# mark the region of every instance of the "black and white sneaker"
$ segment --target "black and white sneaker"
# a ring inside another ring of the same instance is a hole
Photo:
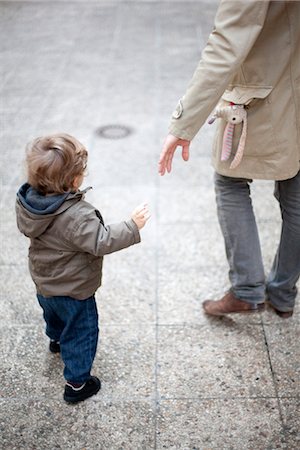
[[[59,341],[56,341],[51,339],[50,341],[49,348],[50,352],[55,353],[60,353],[60,345]]]
[[[65,386],[64,396],[64,400],[69,403],[76,403],[84,400],[96,394],[101,388],[101,382],[97,377],[93,376],[81,385],[77,386],[73,383],[67,382]]]

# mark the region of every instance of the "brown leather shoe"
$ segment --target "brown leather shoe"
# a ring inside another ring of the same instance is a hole
[[[288,311],[284,312],[277,309],[269,302],[268,302],[272,309],[274,310],[277,315],[284,319],[286,319],[292,317],[293,313],[293,309],[292,311]]]
[[[252,304],[246,302],[239,299],[229,290],[220,300],[215,301],[211,300],[207,300],[203,302],[203,307],[205,312],[210,315],[218,316],[222,316],[227,314],[238,313],[252,313],[259,312],[263,311],[265,307],[264,303]]]
[[[280,316],[280,317],[285,319],[289,318],[293,315],[293,311],[290,311],[286,312],[280,311],[275,308],[273,308],[278,316]]]

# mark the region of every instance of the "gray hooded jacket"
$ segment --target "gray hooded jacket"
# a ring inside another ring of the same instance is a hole
[[[26,183],[17,192],[16,208],[17,224],[20,231],[26,236],[30,238],[29,257],[29,269],[38,293],[46,297],[57,296],[68,296],[80,300],[85,299],[93,295],[101,284],[103,256],[141,242],[138,228],[132,219],[116,224],[105,226],[100,212],[83,199],[86,191],[48,196],[42,195]]]

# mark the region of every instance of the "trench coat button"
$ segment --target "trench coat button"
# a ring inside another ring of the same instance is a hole
[[[183,112],[183,106],[181,101],[180,99],[175,110],[172,115],[173,118],[175,119],[179,119],[181,116]]]

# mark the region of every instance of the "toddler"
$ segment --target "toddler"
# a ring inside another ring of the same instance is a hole
[[[18,228],[24,235],[30,238],[29,257],[29,269],[37,291],[37,298],[42,309],[46,325],[46,333],[50,340],[49,348],[51,352],[60,352],[64,365],[64,375],[66,382],[63,399],[70,404],[82,401],[98,392],[101,386],[100,379],[90,374],[97,348],[98,334],[98,316],[95,298],[95,293],[101,283],[103,256],[141,242],[139,231],[150,217],[147,205],[143,205],[135,209],[130,219],[113,225],[105,225],[100,212],[83,199],[87,190],[79,191],[86,169],[88,153],[84,146],[73,137],[64,133],[36,138],[26,149],[26,157],[28,182],[22,185],[17,193],[16,210]]]

